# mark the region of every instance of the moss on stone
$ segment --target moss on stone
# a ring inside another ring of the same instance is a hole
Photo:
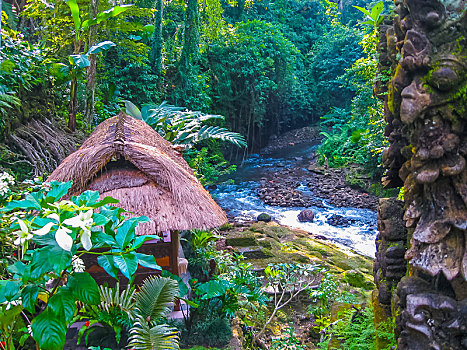
[[[228,236],[225,242],[227,246],[240,247],[258,246],[258,242],[254,233],[250,231],[247,231],[242,233]]]
[[[367,278],[364,274],[358,271],[354,270],[348,270],[343,273],[343,280],[353,287],[360,288],[367,290],[371,290],[375,287],[373,282]]]

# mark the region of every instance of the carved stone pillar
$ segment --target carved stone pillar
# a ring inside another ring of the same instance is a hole
[[[466,167],[467,145],[467,15],[465,0],[396,0],[396,9],[392,27],[386,30],[387,48],[384,54],[391,62],[391,79],[385,101],[386,134],[389,138],[390,146],[383,154],[383,162],[388,172],[382,182],[388,186],[396,186],[403,181],[405,191],[404,218],[408,231],[409,247],[405,255],[409,268],[408,274],[399,284],[394,296],[399,350],[436,349],[467,349],[467,171]]]
[[[378,235],[376,243],[377,247],[377,251],[374,266],[374,275],[375,281],[378,291],[378,301],[385,312],[386,316],[391,316],[391,307],[392,291],[396,288],[397,284],[406,273],[407,264],[404,258],[407,242],[407,231],[404,225],[403,218],[404,211],[403,208],[403,202],[393,198],[385,198],[379,200],[378,215]]]

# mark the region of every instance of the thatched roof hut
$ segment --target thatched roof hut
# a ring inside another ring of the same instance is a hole
[[[174,150],[171,144],[162,137],[143,121],[138,120],[123,113],[101,123],[79,149],[67,157],[49,177],[47,181],[74,181],[70,192],[74,194],[87,190],[98,190],[101,196],[111,196],[121,201],[118,205],[136,215],[146,215],[153,221],[140,225],[136,233],[142,235],[171,230],[207,229],[220,226],[227,222],[226,215],[200,183],[180,153]]]

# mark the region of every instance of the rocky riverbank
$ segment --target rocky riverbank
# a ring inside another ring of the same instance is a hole
[[[258,192],[259,198],[269,205],[285,207],[323,207],[323,200],[336,207],[349,207],[370,209],[375,210],[378,198],[362,188],[348,182],[349,177],[355,178],[362,183],[370,182],[365,176],[357,175],[356,166],[344,168],[332,168],[318,164],[318,158],[313,149],[302,157],[297,157],[288,163],[279,163],[272,171],[266,172],[261,180]],[[317,127],[307,127],[292,131],[272,140],[270,144],[260,154],[266,155],[286,147],[297,147],[302,143],[319,144],[321,137]]]
[[[269,264],[277,264],[288,263],[293,264],[302,263],[319,265],[336,277],[339,282],[338,293],[345,293],[351,302],[347,303],[338,302],[332,305],[330,311],[330,317],[337,313],[352,307],[356,309],[364,304],[374,286],[372,273],[373,265],[372,259],[356,254],[349,250],[342,249],[323,237],[319,237],[308,232],[283,226],[273,222],[255,222],[246,224],[235,223],[224,226],[219,233],[223,238],[217,242],[217,249],[231,252],[242,253],[247,262],[251,263],[256,271],[261,275]],[[316,349],[320,338],[319,328],[314,314],[308,311],[312,301],[308,290],[298,296],[290,305],[278,311],[267,331],[267,337],[269,341],[282,335],[293,324],[295,338],[308,349]],[[239,324],[238,320],[234,320],[233,325],[234,337],[231,343],[231,348],[237,350],[242,349],[241,344],[245,337],[244,329]],[[317,288],[316,284],[310,288]]]

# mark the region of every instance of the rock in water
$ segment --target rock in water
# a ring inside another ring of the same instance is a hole
[[[313,211],[309,209],[305,209],[299,213],[297,217],[300,222],[313,222],[314,218],[314,213]]]
[[[262,213],[258,215],[257,220],[257,221],[270,222],[271,220],[271,216],[265,213]]]
[[[329,225],[340,227],[349,227],[351,223],[351,220],[349,220],[342,216],[335,214],[334,214],[326,220]]]

